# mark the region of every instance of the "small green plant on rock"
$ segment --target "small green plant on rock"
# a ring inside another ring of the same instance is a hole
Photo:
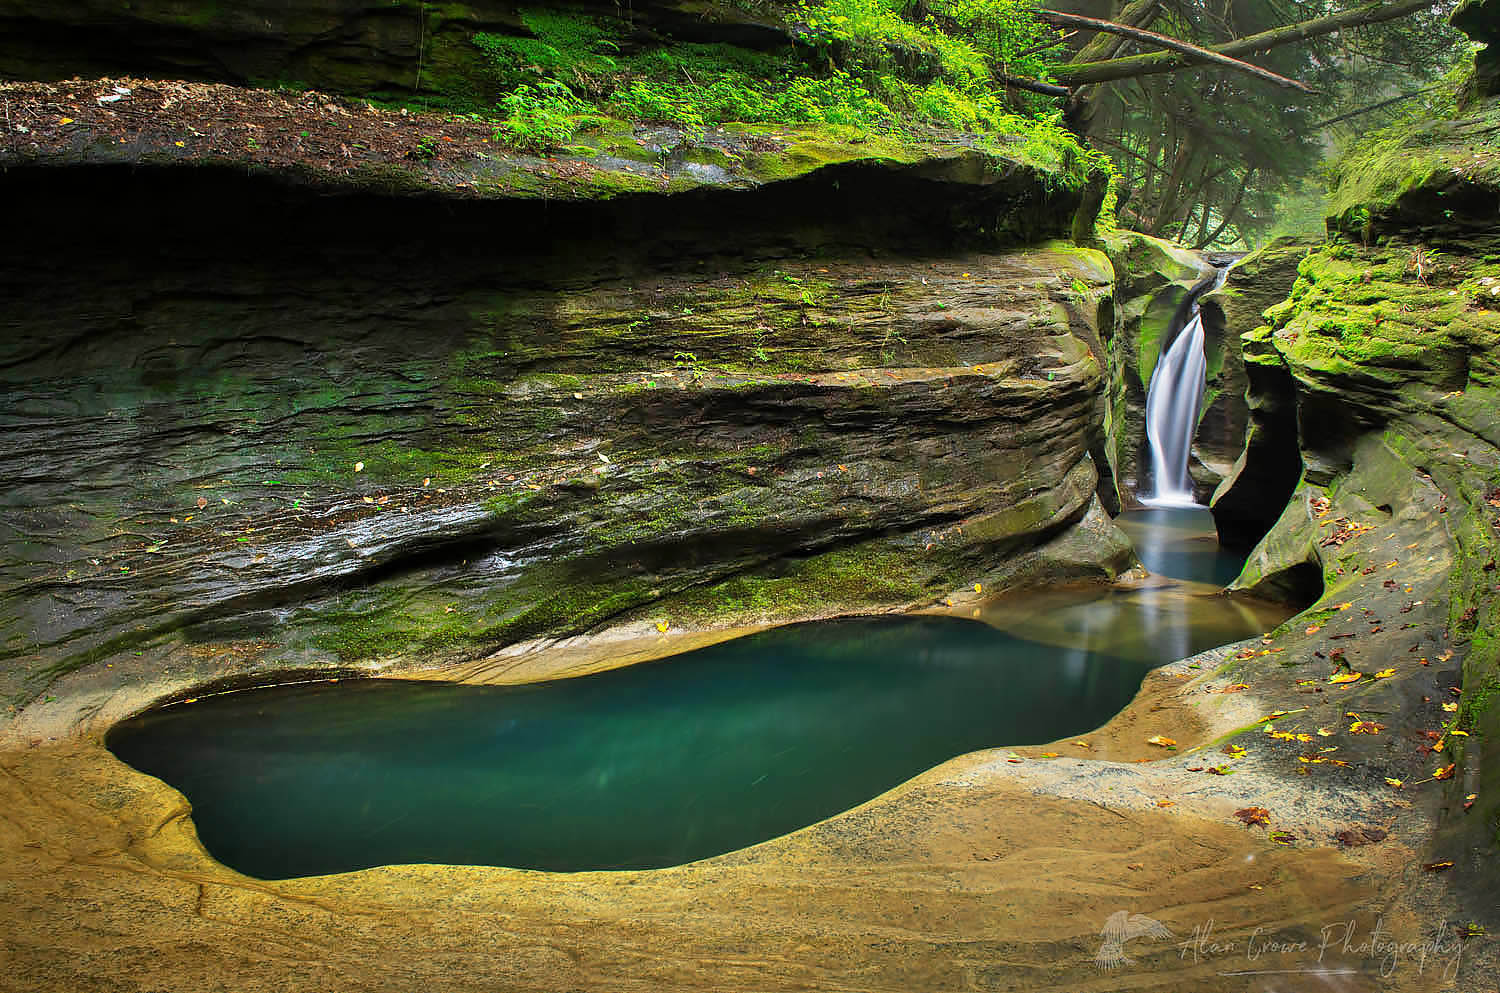
[[[545,78],[534,85],[523,83],[499,102],[506,115],[494,133],[494,139],[537,154],[567,144],[587,120],[591,106],[575,95],[564,83]]]

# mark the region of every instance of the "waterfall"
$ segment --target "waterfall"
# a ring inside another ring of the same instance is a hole
[[[1206,381],[1206,362],[1201,312],[1197,300],[1205,293],[1218,288],[1227,277],[1228,267],[1216,270],[1216,278],[1197,287],[1190,298],[1188,322],[1170,343],[1159,359],[1151,378],[1146,405],[1146,429],[1153,469],[1153,492],[1141,502],[1150,506],[1197,506],[1188,469],[1192,438],[1195,432]]]

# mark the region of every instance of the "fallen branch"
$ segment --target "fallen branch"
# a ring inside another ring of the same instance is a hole
[[[1352,10],[1262,32],[1204,50],[1219,55],[1232,56],[1260,52],[1335,32],[1347,27],[1362,26],[1401,18],[1430,7],[1432,0],[1405,0],[1395,4],[1374,3]],[[1129,78],[1171,71],[1211,61],[1200,55],[1178,51],[1145,54],[1098,62],[1061,64],[1052,69],[1059,81],[1071,86]]]
[[[1038,80],[1021,77],[1012,77],[1002,76],[997,79],[1005,86],[1049,96],[1060,97],[1067,97],[1071,95],[1071,90],[1067,87],[1043,82]]]
[[[1219,52],[1201,47],[1164,34],[1098,19],[1039,8],[1035,15],[1042,21],[1056,25],[1082,28],[1109,33],[1192,56],[1196,61],[1222,65],[1286,88],[1309,94],[1317,92],[1305,84]]]
[[[1412,92],[1400,95],[1311,125],[1313,129],[1319,129],[1419,96],[1443,87],[1442,83]]]
[[[1126,43],[1125,39],[1117,35],[1101,32],[1081,49],[1071,61],[1080,64],[1104,61],[1115,57]],[[1114,23],[1143,28],[1155,18],[1158,7],[1158,0],[1133,0],[1113,17]]]

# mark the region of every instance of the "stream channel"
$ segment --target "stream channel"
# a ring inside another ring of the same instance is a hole
[[[275,879],[410,863],[477,864],[560,871],[661,868],[734,851],[846,811],[955,756],[990,747],[1041,743],[1085,733],[1105,723],[1132,699],[1148,669],[1270,629],[1291,610],[1227,598],[1217,590],[1237,573],[1241,562],[1218,548],[1206,510],[1133,511],[1120,519],[1152,576],[1135,583],[1007,596],[960,617],[931,614],[853,618],[780,627],[680,655],[577,678],[514,687],[379,679],[308,683],[227,693],[147,711],[114,727],[106,743],[119,758],[185,793],[200,840],[215,859],[250,876]]]

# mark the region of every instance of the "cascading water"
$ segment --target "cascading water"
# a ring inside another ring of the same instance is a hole
[[[1191,299],[1188,322],[1170,343],[1158,362],[1151,378],[1146,405],[1146,429],[1153,469],[1153,492],[1141,502],[1149,506],[1188,507],[1197,506],[1188,467],[1192,438],[1196,429],[1200,406],[1206,383],[1206,362],[1202,321],[1198,298],[1222,285],[1228,273],[1228,267],[1217,269],[1215,279],[1197,288]]]

